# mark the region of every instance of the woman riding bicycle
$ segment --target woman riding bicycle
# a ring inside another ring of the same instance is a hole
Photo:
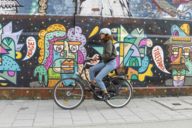
[[[93,59],[88,59],[84,61],[84,64],[82,70],[79,75],[78,73],[76,78],[72,77],[70,78],[66,78],[62,79],[55,85],[54,90],[54,100],[56,104],[60,107],[64,109],[73,109],[77,107],[84,101],[85,97],[85,90],[88,87],[93,94],[94,98],[99,100],[104,101],[110,106],[114,108],[119,108],[123,107],[128,104],[131,99],[132,93],[132,87],[130,83],[128,82],[126,78],[118,77],[107,77],[106,79],[102,79],[110,72],[116,68],[116,51],[114,46],[112,42],[112,37],[110,29],[106,28],[102,28],[100,32],[100,37],[102,41],[102,45],[104,46],[104,53],[99,57],[98,53],[91,58]],[[87,69],[90,68],[90,78],[91,82],[89,81],[86,73],[86,69]],[[100,91],[94,90],[95,85],[98,85],[101,89],[103,91]],[[68,81],[73,81],[74,85],[70,86],[69,86],[64,83],[68,83]],[[99,59],[102,59],[101,63],[91,66],[94,64],[91,62],[98,62]],[[85,72],[85,80],[83,76],[82,76]],[[104,83],[108,84],[106,89],[106,87]],[[95,75],[96,72],[99,72],[96,76]],[[102,96],[101,94],[100,92],[102,92]]]
[[[102,55],[100,56],[97,54],[92,57],[93,60],[97,60],[101,58],[103,60],[102,62],[95,65],[90,68],[90,79],[93,87],[95,84],[95,83],[100,87],[103,93],[103,100],[106,100],[110,98],[110,95],[109,95],[105,85],[103,81],[102,81],[103,79],[106,75],[117,67],[116,60],[116,50],[112,42],[113,39],[111,31],[109,28],[102,28],[99,33],[101,38],[103,47],[104,47],[104,51]],[[99,70],[99,72],[95,77],[95,73],[98,72]]]

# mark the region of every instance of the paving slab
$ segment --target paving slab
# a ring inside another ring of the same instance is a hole
[[[164,106],[170,108],[168,109],[177,110],[183,110],[192,109],[192,104],[190,104],[181,100],[177,99],[179,100],[176,99],[172,100],[168,99],[170,100],[153,100],[156,102]],[[185,101],[187,101],[186,99]]]
[[[132,99],[128,105],[123,108],[115,109],[109,107],[106,103],[93,100],[85,100],[78,108],[71,110],[64,110],[59,107],[55,104],[53,100],[38,100],[34,101],[32,100],[4,101],[0,101],[0,104],[4,110],[0,112],[0,127],[5,128],[9,127],[20,128],[50,128],[54,127],[63,128],[63,127],[70,128],[92,127],[97,126],[100,128],[105,127],[105,128],[111,126],[111,127],[120,126],[124,127],[129,126],[132,124],[140,124],[154,122],[177,121],[188,120],[192,120],[192,109],[188,109],[188,106],[191,106],[190,102],[191,102],[192,97],[165,97],[161,98],[136,98]],[[176,106],[172,107],[174,103]],[[127,125],[121,125],[125,123]]]

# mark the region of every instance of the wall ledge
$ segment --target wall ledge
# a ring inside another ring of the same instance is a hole
[[[31,88],[21,87],[23,88],[17,87],[0,87],[0,99],[5,100],[15,100],[19,99],[34,100],[42,100],[53,99],[53,88]],[[134,87],[133,90],[133,97],[156,97],[175,96],[192,96],[192,86],[187,86],[179,88],[171,87]],[[87,89],[85,93],[86,94],[86,98],[92,98],[92,95]]]

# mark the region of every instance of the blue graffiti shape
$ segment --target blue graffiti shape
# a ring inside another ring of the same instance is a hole
[[[147,69],[149,65],[149,60],[148,56],[145,56],[142,60],[142,65],[139,69],[138,72],[140,73],[144,73]]]
[[[0,71],[16,71],[14,72],[20,71],[19,65],[16,63],[14,59],[6,55],[3,55],[2,58],[2,64],[0,66]]]

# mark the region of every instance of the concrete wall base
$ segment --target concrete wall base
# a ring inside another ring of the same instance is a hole
[[[38,99],[42,99],[44,100],[49,99],[53,99],[53,89],[51,88],[19,88],[7,87],[5,88],[1,87],[0,90],[0,99],[6,100],[23,99],[30,100],[34,99],[34,100]],[[188,87],[177,88],[173,87],[135,87],[133,90],[133,96],[136,97],[154,97],[173,96],[192,96],[192,87],[190,86]],[[86,94],[86,98],[92,98],[92,95],[87,89],[85,93]]]

